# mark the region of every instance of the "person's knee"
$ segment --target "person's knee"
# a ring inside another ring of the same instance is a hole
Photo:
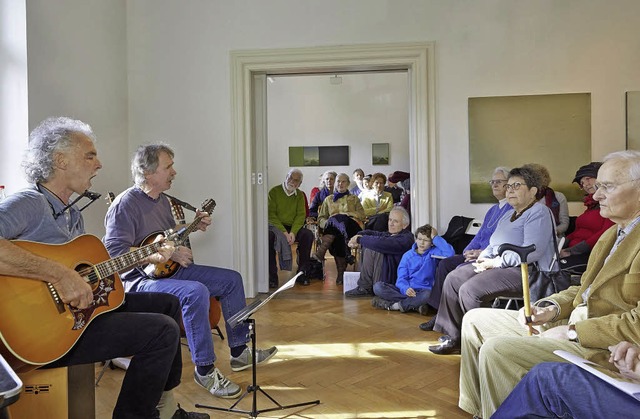
[[[177,348],[180,336],[180,328],[177,322],[172,318],[166,315],[158,314],[152,316],[151,322],[154,324],[157,330],[157,336],[162,346],[172,347]]]
[[[373,284],[373,291],[375,295],[379,295],[385,292],[386,284],[380,281],[378,281]]]

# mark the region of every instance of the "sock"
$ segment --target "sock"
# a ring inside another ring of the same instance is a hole
[[[235,358],[239,357],[247,348],[247,344],[239,346],[230,348],[231,356]]]
[[[389,309],[394,311],[398,311],[402,308],[400,308],[400,303],[398,302],[396,302],[392,304]]]
[[[157,406],[157,411],[158,409],[160,419],[171,419],[178,408],[177,403],[174,398],[172,390],[168,391],[164,391],[162,394]]]
[[[203,376],[207,374],[214,368],[214,364],[209,364],[211,365],[200,366],[196,366],[196,372],[201,376]]]

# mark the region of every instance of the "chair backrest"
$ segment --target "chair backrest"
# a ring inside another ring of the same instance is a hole
[[[449,223],[447,230],[442,237],[444,239],[450,244],[451,244],[457,254],[461,254],[464,249],[469,243],[473,239],[473,235],[466,234],[467,228],[473,219],[468,217],[460,216],[453,216]]]
[[[468,225],[465,234],[472,235],[476,235],[479,231],[482,225],[483,221],[478,219],[473,219]]]

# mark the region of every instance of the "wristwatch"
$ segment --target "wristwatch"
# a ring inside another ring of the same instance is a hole
[[[578,337],[578,336],[575,324],[570,324],[568,327],[567,336],[568,340],[575,342],[579,342]]]

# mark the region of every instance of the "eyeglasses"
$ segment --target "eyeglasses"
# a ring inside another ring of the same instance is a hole
[[[639,180],[640,179],[631,179],[631,180],[624,182],[616,184],[617,183],[604,183],[596,182],[594,185],[596,191],[600,190],[604,193],[609,194],[607,193],[612,193],[617,187],[634,181]]]
[[[487,182],[492,186],[496,185],[500,185],[507,182],[507,180],[491,180]]]
[[[512,184],[506,184],[505,187],[508,190],[512,190],[516,191],[520,189],[520,187],[524,185],[526,186],[526,184],[520,182],[516,182]]]

